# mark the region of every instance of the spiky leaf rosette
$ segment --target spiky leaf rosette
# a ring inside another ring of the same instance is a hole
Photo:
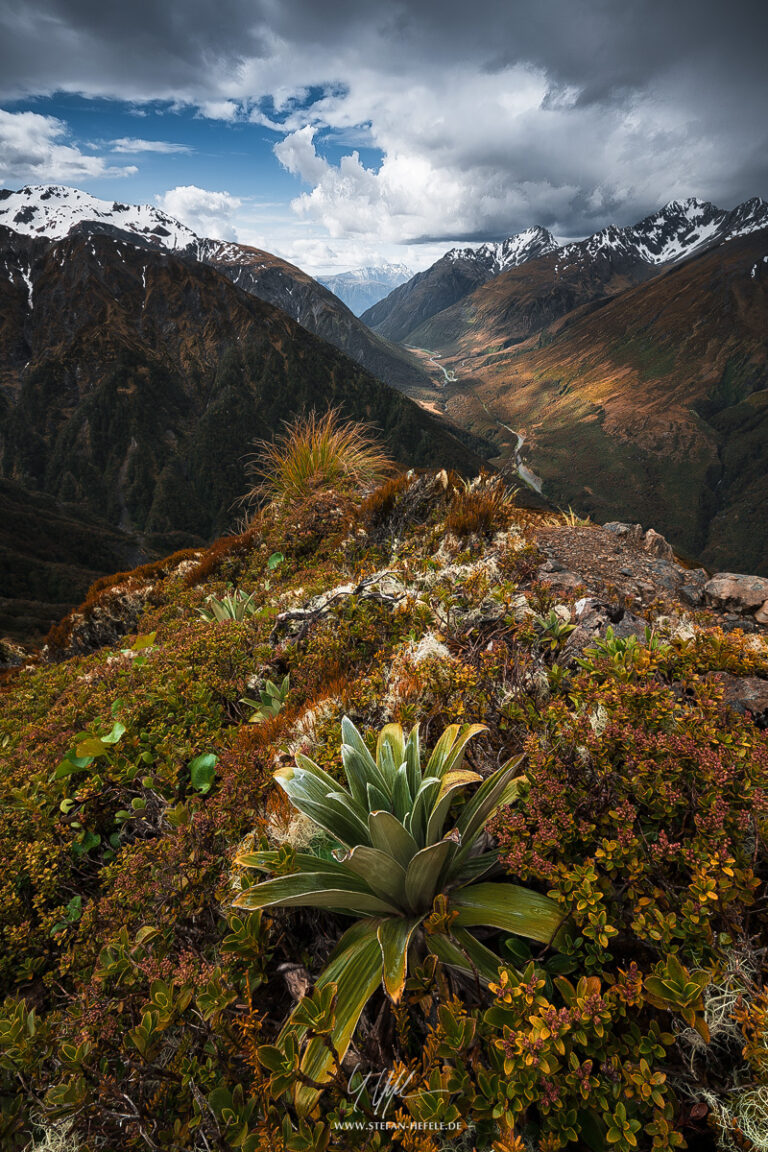
[[[467,744],[486,727],[476,724],[448,726],[423,767],[417,725],[407,738],[399,724],[389,724],[380,732],[374,757],[350,719],[342,720],[342,758],[346,788],[305,755],[297,754],[295,765],[279,770],[274,777],[297,809],[312,819],[347,850],[328,861],[306,852],[294,854],[295,872],[267,880],[247,889],[234,901],[238,907],[253,910],[276,906],[321,906],[358,920],[343,936],[316,985],[318,991],[334,983],[337,1000],[330,1040],[340,1060],[344,1055],[366,1002],[381,983],[394,1003],[403,995],[410,955],[416,950],[434,954],[444,964],[489,983],[497,978],[500,959],[468,930],[484,925],[549,945],[563,922],[562,909],[547,897],[506,881],[479,881],[497,865],[497,852],[486,849],[485,825],[500,807],[514,802],[524,778],[517,776],[522,757],[507,762],[486,779],[463,766]],[[309,1078],[321,1083],[330,1076],[334,1057],[321,1036],[308,1043],[300,1067]],[[277,851],[241,853],[237,864],[270,872],[279,861]],[[446,897],[445,931],[423,930],[438,896]],[[302,1111],[312,1107],[318,1090],[298,1085],[295,1100]],[[446,828],[453,801],[472,785],[479,785],[463,804],[454,823]],[[279,1039],[298,1030],[291,1017]]]

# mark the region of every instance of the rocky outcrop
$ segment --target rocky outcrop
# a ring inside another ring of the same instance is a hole
[[[741,613],[760,614],[760,623],[768,622],[768,578],[728,572],[722,572],[714,575],[704,586],[704,594],[708,603],[719,609]]]

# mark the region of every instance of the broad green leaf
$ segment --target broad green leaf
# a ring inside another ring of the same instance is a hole
[[[355,749],[343,744],[341,750],[342,761],[350,792],[357,802],[363,806],[367,805],[367,787],[370,781],[365,761]]]
[[[499,967],[503,964],[502,960],[466,930],[453,927],[451,938],[441,933],[427,934],[426,939],[427,947],[442,963],[473,976],[477,973],[486,983],[495,982],[498,978]]]
[[[456,927],[491,926],[547,944],[552,943],[565,918],[562,909],[551,899],[534,891],[509,883],[484,882],[453,891],[450,896],[449,907],[459,913],[454,923]]]
[[[271,554],[267,561],[267,566],[268,570],[273,571],[283,563],[285,559],[284,553],[278,551]]]
[[[349,880],[338,878],[331,881],[326,873],[298,873],[265,881],[241,893],[233,902],[235,906],[251,911],[276,905],[286,906],[325,907],[344,912],[369,916],[397,914],[398,908],[376,896],[360,882],[360,887],[356,888],[354,883],[359,878],[350,873]]]
[[[190,780],[193,788],[204,794],[211,790],[216,771],[217,757],[212,753],[205,753],[194,758],[189,764]]]
[[[103,741],[97,737],[90,737],[80,742],[76,747],[76,752],[78,759],[89,757],[98,757],[106,754],[107,748]]]
[[[376,755],[377,762],[379,761],[384,744],[389,744],[395,766],[399,767],[405,760],[405,741],[403,729],[398,723],[386,724],[380,731],[377,742]]]
[[[132,645],[130,650],[136,652],[142,651],[153,646],[155,641],[156,631],[151,633],[143,635],[138,635],[136,639]]]
[[[385,794],[373,784],[369,783],[367,786],[367,800],[369,812],[373,811],[382,810],[389,811],[391,808],[391,802],[389,796]]]
[[[407,775],[409,787],[412,797],[416,795],[420,786],[422,777],[420,759],[420,742],[418,725],[415,725],[410,734],[406,744],[404,756],[407,767]]]
[[[120,740],[126,731],[126,727],[118,721],[115,721],[111,730],[109,733],[101,738],[102,743],[106,745],[114,745]]]
[[[337,993],[335,1023],[330,1039],[339,1059],[343,1059],[364,1007],[382,980],[382,956],[377,934],[379,920],[369,919],[354,925],[345,933],[316,984],[318,990],[330,983],[336,983]],[[311,1039],[303,1056],[301,1069],[314,1082],[324,1083],[331,1077],[334,1061],[333,1057],[322,1037]],[[298,1115],[306,1115],[314,1106],[320,1094],[318,1089],[298,1083],[293,1093]],[[280,1047],[291,1027],[290,1019],[277,1041]]]
[[[431,908],[438,890],[438,881],[446,864],[456,849],[456,843],[447,839],[419,851],[411,860],[405,876],[405,892],[408,903],[414,912],[426,912]]]
[[[444,822],[453,798],[452,793],[457,789],[472,783],[482,782],[482,777],[477,773],[466,770],[453,770],[443,776],[437,800],[428,819],[426,833],[426,841],[427,845],[435,843],[442,837]]]
[[[429,776],[440,777],[455,742],[461,729],[460,725],[454,724],[448,726],[443,732],[434,748],[423,773],[425,777]]]
[[[67,777],[77,772],[86,770],[93,762],[93,756],[68,756],[57,766],[52,778],[55,780]]]
[[[324,866],[327,862],[318,860],[318,867],[311,871],[299,871],[276,877],[261,882],[247,889],[237,897],[237,901],[246,895],[258,894],[257,903],[273,904],[284,898],[289,899],[296,895],[320,892],[332,887],[336,890],[373,894],[364,879],[342,865],[334,872],[332,882],[329,873]]]
[[[313,853],[306,853],[296,852],[293,856],[293,861],[302,872],[325,872],[328,876],[347,875],[346,866],[335,859],[317,856]],[[283,859],[282,851],[271,850],[271,851],[239,853],[235,859],[235,864],[240,867],[255,868],[264,871],[271,871],[279,861]]]
[[[294,800],[295,806],[342,844],[349,848],[359,843],[369,843],[368,827],[354,814],[350,808],[329,799],[325,802],[315,802],[307,800]]]
[[[471,739],[482,732],[488,731],[487,726],[482,724],[470,724],[463,727],[442,768],[442,775],[461,769],[466,748]]]
[[[413,809],[410,816],[410,826],[411,833],[421,846],[425,846],[427,825],[440,790],[441,782],[439,778],[434,776],[425,776],[414,800]]]
[[[392,804],[394,814],[398,820],[403,820],[405,816],[412,808],[413,801],[408,782],[408,769],[407,764],[403,763],[398,770],[394,781]]]
[[[458,886],[462,886],[475,881],[498,864],[499,855],[497,851],[489,851],[466,858],[459,869],[454,869],[453,864],[449,870],[449,876],[452,882]]]
[[[457,820],[457,827],[462,839],[462,848],[454,861],[453,872],[457,871],[469,854],[478,835],[495,811],[500,807],[523,757],[508,762],[497,770],[482,783],[469,800]]]
[[[365,845],[356,845],[340,866],[350,869],[357,875],[363,878],[373,892],[389,902],[403,909],[407,908],[406,899],[406,872],[391,853]]]
[[[377,756],[377,762],[380,770],[387,784],[387,792],[391,795],[400,761],[395,760],[391,744],[387,741],[382,745],[380,753]]]
[[[399,1002],[405,985],[407,970],[408,949],[414,931],[422,921],[423,917],[390,917],[380,923],[377,934],[381,950],[383,966],[383,980],[386,991],[394,1003]]]
[[[342,720],[342,742],[357,751],[365,764],[370,779],[383,787],[383,781],[377,765],[358,730],[349,718],[345,716]]]
[[[371,843],[374,847],[390,854],[406,869],[413,856],[419,851],[419,846],[412,836],[396,818],[388,811],[378,811],[370,814],[368,822]]]
[[[339,785],[337,781],[308,757],[301,753],[296,753],[296,765],[279,769],[274,775],[274,779],[282,786],[293,781],[300,782],[303,778],[304,772],[324,784],[327,792],[338,789]]]

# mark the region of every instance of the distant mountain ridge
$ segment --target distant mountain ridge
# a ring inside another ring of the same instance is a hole
[[[637,284],[667,266],[728,241],[768,226],[768,203],[757,196],[728,211],[696,198],[674,200],[631,227],[607,226],[583,240],[561,246],[545,228],[531,228],[496,245],[452,249],[433,265],[396,290],[362,315],[364,322],[381,336],[408,344],[422,342],[432,335],[422,327],[446,309],[454,307],[492,278],[550,256],[552,290],[558,293],[558,280],[582,272],[591,279],[596,265],[603,264],[599,279],[604,287],[615,273]],[[580,301],[567,297],[563,314]]]
[[[560,247],[555,238],[547,229],[536,226],[498,242],[489,242],[476,247],[453,248],[445,254],[445,258],[453,262],[471,260],[488,270],[492,275],[496,275],[510,267],[515,267],[531,259],[535,259]]]
[[[299,268],[266,251],[241,244],[198,236],[193,230],[154,206],[103,201],[77,189],[59,185],[26,186],[18,191],[0,190],[0,224],[25,237],[62,240],[74,232],[111,236],[113,240],[174,252],[180,257],[212,265],[246,292],[282,309],[306,329],[352,357],[374,376],[406,393],[420,390],[427,381],[422,369],[407,351],[392,345],[369,330],[338,297]]]
[[[545,228],[535,227],[497,244],[489,243],[476,248],[453,248],[428,269],[416,275],[362,315],[361,319],[373,330],[387,339],[403,343],[409,342],[411,333],[432,316],[459,301],[475,289],[503,271],[559,249],[556,240]]]
[[[386,296],[396,287],[412,278],[414,272],[403,264],[386,264],[378,266],[367,266],[340,273],[318,277],[319,282],[341,299],[357,316]]]

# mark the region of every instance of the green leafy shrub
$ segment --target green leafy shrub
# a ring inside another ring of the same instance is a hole
[[[253,615],[258,608],[255,602],[256,592],[246,595],[242,590],[236,589],[227,593],[221,599],[211,594],[206,599],[207,607],[199,608],[198,613],[207,622],[242,621]]]
[[[286,674],[279,685],[268,678],[260,692],[260,699],[256,701],[248,697],[243,697],[240,702],[253,710],[249,718],[249,723],[257,723],[279,714],[286,701],[290,687],[290,674]]]

